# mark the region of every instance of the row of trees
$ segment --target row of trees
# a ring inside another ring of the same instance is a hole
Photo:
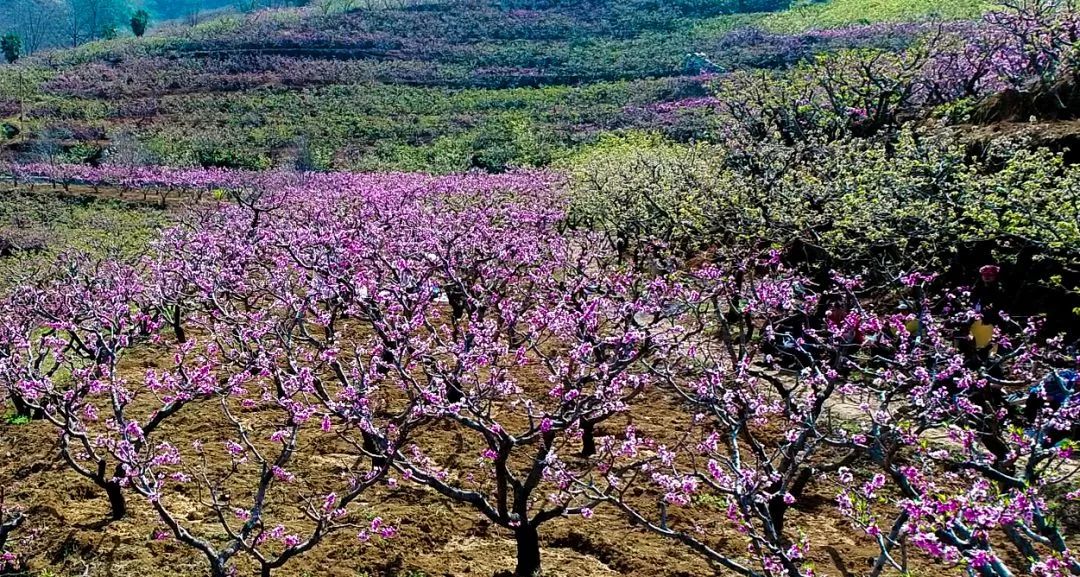
[[[1080,496],[1070,480],[1078,414],[1078,354],[1031,320],[988,312],[983,288],[998,281],[991,263],[967,286],[935,296],[932,271],[903,273],[869,300],[860,279],[840,276],[814,284],[783,265],[779,253],[735,250],[658,271],[650,262],[626,257],[599,234],[566,229],[563,195],[551,174],[439,177],[399,175],[253,175],[220,191],[233,201],[197,207],[159,237],[145,258],[120,260],[73,253],[0,299],[0,397],[23,416],[45,420],[59,434],[61,459],[107,495],[114,519],[126,516],[129,499],[144,500],[162,524],[162,533],[201,554],[216,577],[238,563],[267,575],[341,530],[355,530],[362,541],[394,537],[397,527],[358,502],[384,503],[398,484],[419,483],[514,536],[519,576],[541,570],[541,529],[560,517],[587,523],[596,507],[613,506],[648,531],[682,544],[716,565],[746,577],[814,575],[815,544],[799,513],[818,496],[836,496],[836,511],[879,547],[871,572],[911,570],[907,547],[985,577],[1008,577],[1019,571],[1058,576],[1080,574],[1060,510]],[[157,348],[165,362],[142,373],[124,362],[134,350]],[[971,322],[995,323],[990,338],[969,336]],[[184,495],[207,494],[194,517]],[[190,439],[184,420],[212,424]],[[201,180],[198,171],[184,174],[182,186]]]

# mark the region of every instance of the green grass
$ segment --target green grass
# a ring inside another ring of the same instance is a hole
[[[803,2],[789,10],[768,15],[761,19],[760,24],[767,30],[783,33],[795,33],[815,29],[822,29],[880,22],[896,22],[935,18],[953,20],[975,18],[994,6],[994,2],[987,0],[831,0],[824,2]]]
[[[25,425],[30,423],[30,417],[25,415],[20,415],[13,413],[9,413],[3,417],[3,421],[8,425],[15,426]]]

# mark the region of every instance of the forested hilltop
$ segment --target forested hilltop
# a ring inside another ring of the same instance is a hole
[[[799,577],[1078,577],[1080,568],[1080,9],[1068,0],[317,0],[300,4],[0,0],[0,574],[47,577],[555,575]]]

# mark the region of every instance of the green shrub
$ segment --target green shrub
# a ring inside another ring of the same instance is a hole
[[[902,130],[895,140],[850,139],[801,143],[793,147],[774,141],[687,145],[673,143],[649,134],[606,139],[569,160],[573,197],[570,213],[571,224],[603,230],[632,257],[635,251],[686,258],[711,250],[780,247],[816,275],[835,269],[858,275],[877,271],[884,276],[873,280],[889,283],[888,275],[914,270],[969,272],[984,258],[1006,263],[1033,258],[1049,263],[1043,272],[1059,271],[1065,288],[1079,284],[1073,271],[1080,270],[1080,166],[1067,165],[1060,154],[1019,149],[1015,143],[999,143],[999,152],[983,161],[973,160],[949,133]]]
[[[22,41],[21,37],[13,33],[9,33],[0,37],[0,50],[8,64],[13,64],[21,57],[22,51]]]
[[[145,33],[149,24],[150,17],[148,11],[140,9],[133,14],[130,20],[130,27],[133,34],[140,39]]]

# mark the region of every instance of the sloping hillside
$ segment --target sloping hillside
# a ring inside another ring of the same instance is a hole
[[[791,36],[744,32],[748,27],[787,5],[780,0],[655,2],[651,1],[527,2],[472,0],[337,12],[306,8],[227,16],[192,27],[165,27],[146,37],[98,42],[24,61],[0,81],[0,115],[7,127],[0,141],[7,156],[22,160],[100,162],[109,154],[161,164],[257,168],[297,164],[314,168],[460,170],[475,167],[500,170],[509,165],[545,165],[605,132],[627,128],[657,129],[680,140],[707,137],[709,124],[692,114],[656,116],[653,104],[708,96],[702,74],[744,68],[784,68],[818,53],[850,47],[902,47],[919,31],[910,25],[833,33],[812,31]]]

